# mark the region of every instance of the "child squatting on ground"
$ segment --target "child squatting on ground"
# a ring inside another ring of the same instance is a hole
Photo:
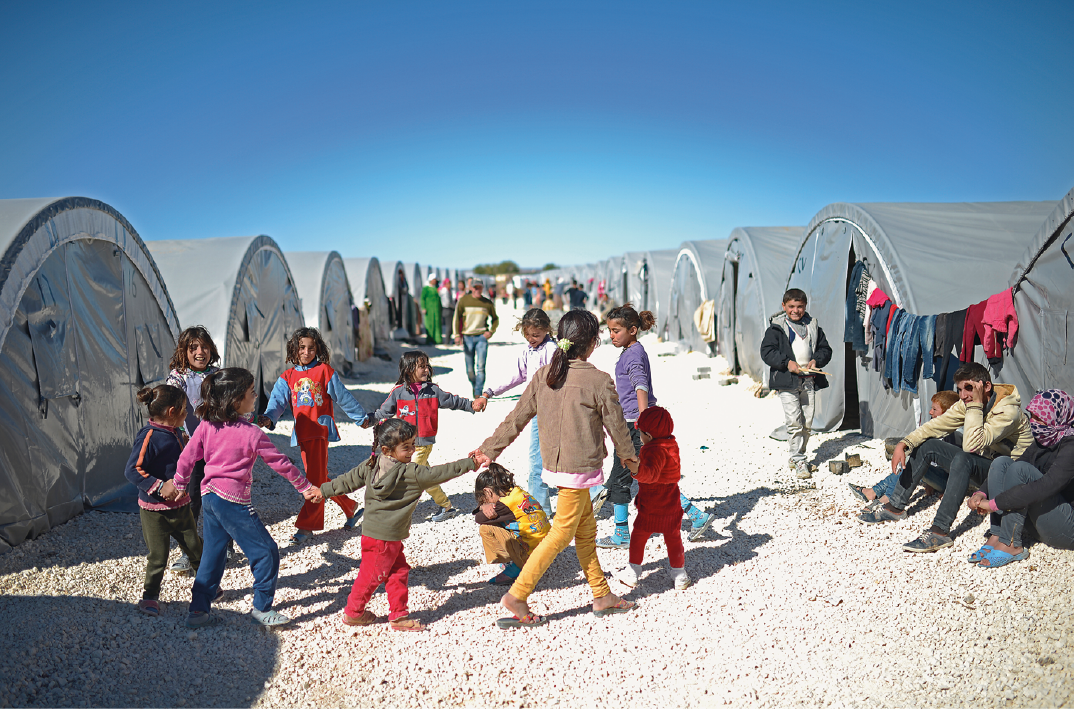
[[[184,445],[181,427],[186,417],[187,398],[181,389],[166,384],[145,388],[136,393],[138,400],[148,408],[149,422],[137,433],[132,453],[124,471],[126,479],[138,488],[138,502],[143,535],[148,551],[143,594],[137,608],[147,615],[158,616],[160,611],[158,599],[168,557],[171,537],[175,539],[191,567],[198,569],[202,552],[202,542],[197,533],[196,522],[191,510],[189,494],[177,495],[172,481]]]
[[[641,331],[650,330],[655,324],[655,318],[650,311],[638,312],[628,303],[610,311],[606,318],[612,345],[623,350],[615,365],[615,386],[635,451],[640,450],[642,443],[635,425],[641,413],[656,403],[652,380],[650,363],[645,349],[637,339]],[[597,541],[597,547],[629,549],[631,540],[628,525],[628,514],[631,497],[631,473],[620,459],[615,458],[606,488],[598,493],[593,502],[593,515],[597,516],[606,498],[612,503],[615,526],[613,534]],[[700,510],[685,496],[680,495],[681,510],[686,513],[691,522],[690,541],[698,539],[710,526],[716,515]]]
[[[531,613],[526,600],[556,557],[573,539],[578,559],[592,591],[594,616],[629,612],[635,605],[611,593],[596,553],[596,529],[589,489],[603,483],[603,461],[606,456],[605,431],[610,434],[617,453],[630,469],[636,469],[637,459],[611,377],[586,361],[599,343],[600,327],[595,315],[580,309],[564,314],[558,326],[558,344],[551,363],[537,372],[513,410],[476,452],[494,460],[521,432],[534,416],[539,419],[544,482],[559,488],[557,510],[551,530],[531,554],[516,581],[500,601],[513,615],[496,622],[502,628],[545,624],[548,619]]]
[[[552,337],[552,326],[548,315],[542,309],[532,308],[526,312],[514,329],[520,331],[527,342],[518,358],[517,368],[513,369],[509,380],[496,386],[488,388],[474,403],[487,402],[490,398],[501,395],[522,384],[528,384],[539,369],[550,363],[556,348],[555,341]],[[536,418],[530,424],[530,434],[528,490],[548,515],[552,514],[550,502],[550,489],[542,480],[543,463],[541,458],[538,422]]]
[[[431,381],[432,368],[428,356],[423,352],[415,350],[403,353],[399,363],[399,377],[396,385],[374,415],[375,420],[382,421],[396,416],[416,427],[416,443],[415,464],[426,466],[438,433],[438,414],[441,409],[458,410],[474,413],[482,411],[487,403],[487,398],[472,402],[468,399],[448,393]],[[431,518],[435,522],[441,522],[453,518],[457,513],[450,500],[438,484],[433,484],[426,490],[442,510]]]
[[[426,629],[421,623],[408,617],[408,578],[410,568],[404,554],[403,541],[409,537],[414,510],[423,492],[432,486],[451,480],[477,468],[479,463],[488,463],[487,458],[480,454],[431,468],[411,461],[415,454],[417,430],[411,423],[396,417],[377,423],[374,432],[373,455],[351,471],[323,484],[320,491],[327,497],[346,494],[365,487],[365,513],[362,527],[361,560],[358,573],[348,597],[342,620],[352,626],[370,625],[381,620],[365,607],[374,593],[383,583],[388,597],[390,628],[400,631],[422,631]]]
[[[302,327],[294,331],[287,344],[287,361],[295,366],[282,373],[274,386],[261,422],[271,429],[289,408],[295,417],[290,446],[300,448],[306,479],[316,488],[328,480],[327,459],[329,441],[336,442],[341,440],[335,424],[333,401],[355,422],[367,428],[367,412],[344,385],[336,372],[329,366],[330,352],[317,328]],[[306,501],[295,522],[297,530],[291,538],[292,544],[302,544],[310,539],[314,532],[324,529],[324,505]],[[332,499],[342,510],[346,519],[343,529],[353,530],[361,517],[361,510],[355,502],[346,496],[339,496]]]
[[[487,563],[499,563],[504,565],[500,573],[488,582],[494,585],[512,585],[532,552],[547,535],[550,525],[545,511],[530,494],[516,485],[513,475],[501,465],[494,463],[478,474],[475,483],[475,498],[479,506],[473,513],[479,528]]]
[[[679,497],[680,461],[678,445],[673,435],[673,421],[667,410],[660,407],[650,407],[641,413],[636,426],[643,444],[640,450],[638,471],[634,476],[639,482],[639,490],[635,500],[638,511],[630,543],[629,564],[617,574],[618,580],[632,588],[638,584],[646,543],[651,535],[657,533],[663,534],[667,549],[671,575],[676,591],[689,587],[691,581],[685,570],[684,550],[680,529],[683,513]]]
[[[212,601],[218,598],[228,542],[234,539],[247,557],[254,578],[252,620],[260,625],[275,626],[291,622],[288,617],[272,609],[278,575],[280,555],[277,545],[259,518],[251,500],[252,468],[259,456],[298,490],[308,502],[323,503],[321,492],[311,485],[287,457],[277,450],[263,431],[244,417],[254,412],[257,401],[253,375],[243,368],[226,368],[207,376],[202,387],[202,402],[197,411],[202,422],[181,455],[173,482],[177,497],[188,489],[194,462],[205,460],[205,475],[202,486],[204,544],[201,561],[192,589],[192,598],[186,625],[195,628],[211,625],[215,619],[210,613]]]
[[[810,372],[828,364],[832,356],[832,351],[820,326],[806,311],[807,297],[804,291],[793,288],[786,291],[782,300],[782,312],[773,317],[761,343],[760,352],[762,359],[770,368],[769,388],[778,392],[784,411],[789,437],[790,466],[801,480],[811,478],[812,474],[805,454],[814,412],[815,392],[829,387],[825,375]]]

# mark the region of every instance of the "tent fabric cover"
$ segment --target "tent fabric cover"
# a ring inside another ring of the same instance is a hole
[[[144,385],[163,381],[179,330],[179,321],[155,261],[129,222],[111,206],[89,198],[0,200],[0,453],[0,553],[89,509],[136,510],[136,492],[122,476],[134,435],[146,420],[134,394]]]
[[[1010,264],[1016,261],[1055,206],[1055,202],[1001,202],[993,203],[884,203],[862,204],[835,203],[825,207],[809,222],[787,278],[785,286],[803,288],[809,297],[809,312],[818,319],[833,347],[833,360],[828,366],[830,387],[818,394],[813,430],[837,430],[843,422],[846,393],[846,361],[843,337],[847,281],[851,267],[851,248],[856,258],[864,258],[874,280],[902,308],[916,315],[938,314],[962,309],[1005,289],[1010,278]],[[935,391],[935,384],[927,379],[918,396],[902,390],[898,395],[884,390],[878,373],[866,370],[858,359],[853,368],[857,390],[861,429],[865,434],[880,437],[904,435],[923,421],[929,407],[923,404]],[[978,347],[978,360],[984,362]]]
[[[686,342],[694,350],[707,353],[711,350],[693,323],[694,312],[707,300],[717,301],[724,254],[728,243],[727,239],[684,242],[679,248],[673,270],[670,289],[668,318],[668,340]],[[719,311],[718,301],[715,312]]]
[[[760,358],[759,349],[770,317],[780,311],[786,277],[802,239],[804,228],[800,227],[739,227],[731,232],[725,254],[721,279],[718,318],[718,349],[733,369],[744,372],[767,388],[769,369]]]
[[[651,310],[656,318],[655,333],[662,337],[666,337],[671,280],[678,252],[674,249],[643,251],[646,268],[647,287],[643,289],[645,296],[640,302],[640,309]]]
[[[355,342],[351,308],[353,303],[351,289],[342,258],[337,251],[319,252],[286,252],[285,256],[292,273],[301,302],[305,326],[318,328],[329,349],[331,356],[330,365],[342,374],[350,374],[355,362]]]
[[[370,350],[378,344],[386,343],[390,338],[391,325],[390,316],[390,308],[378,259],[373,258],[344,258],[343,263],[346,270],[354,302],[369,320],[372,339]]]
[[[151,241],[147,245],[170,288],[182,328],[200,324],[206,327],[220,351],[222,366],[247,368],[261,384],[261,393],[267,398],[280,374],[289,366],[286,361],[286,342],[292,332],[304,324],[298,293],[286,259],[274,240],[268,236],[260,236]]]
[[[1016,384],[1021,392],[1024,405],[1035,390],[1058,388],[1074,394],[1074,355],[1070,345],[1074,329],[1074,220],[1074,188],[1057,203],[1018,261],[1008,283],[1014,290],[1014,305],[1019,318],[1019,332],[1016,344],[1005,359],[997,377],[1002,381]]]

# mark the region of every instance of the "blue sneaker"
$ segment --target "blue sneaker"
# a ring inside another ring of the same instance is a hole
[[[629,549],[630,543],[630,533],[625,525],[616,525],[615,531],[611,536],[596,540],[596,546],[599,548],[624,549]]]
[[[698,518],[691,518],[692,526],[690,531],[687,537],[688,541],[695,541],[703,535],[709,528],[717,516],[713,513],[702,512]]]

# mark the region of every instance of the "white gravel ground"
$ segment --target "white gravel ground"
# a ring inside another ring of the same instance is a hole
[[[419,505],[406,551],[412,569],[410,603],[413,615],[431,626],[427,634],[391,633],[385,625],[356,630],[340,624],[340,614],[357,568],[360,535],[342,531],[343,513],[329,505],[326,530],[301,549],[286,546],[302,498],[260,462],[255,472],[254,502],[283,552],[276,607],[296,619],[291,629],[265,632],[249,623],[251,577],[247,565],[231,565],[224,578],[223,624],[195,633],[183,627],[191,579],[167,577],[157,620],[137,613],[145,551],[137,515],[88,512],[0,558],[0,706],[496,706],[697,707],[727,704],[757,706],[1064,706],[1074,702],[1074,656],[1070,628],[1072,553],[1034,545],[1029,561],[990,571],[965,563],[986,529],[983,517],[961,513],[955,547],[932,555],[908,555],[899,548],[930,523],[934,503],[917,501],[908,520],[877,527],[860,525],[846,482],[875,483],[885,468],[882,443],[845,432],[815,436],[809,446],[818,464],[849,451],[861,453],[866,465],[842,477],[830,475],[823,463],[811,486],[798,485],[786,467],[785,445],[767,437],[783,418],[777,398],[751,397],[746,379],[730,386],[690,378],[699,365],[721,370],[726,364],[694,354],[657,357],[664,346],[647,340],[658,399],[675,417],[687,495],[720,517],[699,543],[686,542],[687,568],[696,585],[684,591],[672,590],[663,544],[651,539],[641,586],[631,593],[613,580],[613,589],[638,603],[637,612],[598,620],[589,613],[590,596],[572,552],[561,554],[530,601],[552,621],[542,628],[500,632],[494,625],[502,590],[485,585],[496,569],[484,564],[476,528],[469,513],[439,525],[425,520],[437,508],[427,499]],[[479,445],[514,404],[495,400],[484,415],[444,412],[432,463],[454,460]],[[395,380],[396,364],[373,359],[349,385],[367,408],[378,404]],[[343,423],[343,442],[330,446],[330,475],[342,473],[368,454],[372,433]],[[469,391],[459,347],[429,348],[439,384],[462,395]],[[507,315],[489,351],[491,379],[510,369],[521,345]],[[472,510],[473,473],[444,486],[458,508]],[[500,460],[525,480],[526,443],[520,440]],[[626,551],[600,551],[606,573],[626,563]],[[611,372],[617,351],[605,344],[592,361]],[[285,451],[290,429],[281,424],[273,439]],[[371,602],[374,613],[387,614],[383,591]],[[599,532],[612,531],[606,511]]]

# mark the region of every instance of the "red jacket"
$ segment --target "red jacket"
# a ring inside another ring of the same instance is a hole
[[[333,402],[328,393],[328,384],[334,372],[330,366],[320,362],[317,366],[301,371],[291,368],[279,375],[287,384],[291,392],[291,406],[295,421],[295,439],[299,442],[312,439],[329,437],[327,427],[318,422],[322,416],[334,417]]]
[[[639,456],[639,469],[636,478],[639,482],[639,491],[635,501],[639,513],[635,521],[635,528],[657,531],[679,527],[683,513],[680,502],[678,483],[681,476],[679,451],[674,435],[664,438],[654,439],[642,446]]]

